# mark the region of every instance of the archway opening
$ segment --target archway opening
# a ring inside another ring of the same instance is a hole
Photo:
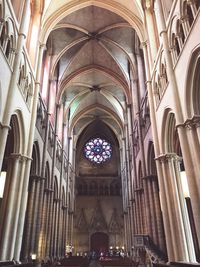
[[[109,249],[109,238],[107,234],[102,232],[96,232],[91,235],[90,245],[90,249],[91,251],[95,251],[98,255],[99,254],[102,252],[106,253]]]

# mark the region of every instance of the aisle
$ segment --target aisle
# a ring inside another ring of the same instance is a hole
[[[102,267],[101,263],[97,260],[91,260],[89,264],[89,267]]]

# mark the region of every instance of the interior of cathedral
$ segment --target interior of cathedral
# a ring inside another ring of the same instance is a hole
[[[0,0],[0,266],[39,267],[65,266],[74,267],[129,267],[200,266],[200,81],[200,0]]]

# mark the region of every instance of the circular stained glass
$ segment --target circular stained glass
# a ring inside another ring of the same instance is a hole
[[[106,161],[111,158],[112,154],[112,149],[111,144],[106,141],[106,140],[99,138],[96,138],[89,140],[85,145],[84,149],[85,157],[92,162],[97,163],[102,163]]]

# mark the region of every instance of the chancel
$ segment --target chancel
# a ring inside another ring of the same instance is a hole
[[[0,266],[9,266],[18,265],[25,267],[45,265],[49,267],[54,266],[97,267],[102,266],[129,267],[140,266],[144,267],[179,266],[200,266],[200,260],[200,89],[200,0],[24,0],[0,0]]]

